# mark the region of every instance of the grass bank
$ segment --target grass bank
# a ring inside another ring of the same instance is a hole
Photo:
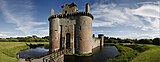
[[[20,52],[22,50],[29,48],[26,44],[46,44],[49,42],[0,42],[0,62],[18,62],[18,59],[16,58],[16,54]]]
[[[160,53],[160,46],[152,45],[145,45],[151,48],[150,49],[140,54],[135,58],[130,62],[160,62],[160,55],[159,57]]]
[[[138,55],[138,52],[129,47],[124,46],[120,45],[115,45],[120,53],[121,54],[118,54],[115,58],[107,60],[106,62],[129,62],[130,61]]]

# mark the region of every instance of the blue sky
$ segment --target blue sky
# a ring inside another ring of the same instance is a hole
[[[61,11],[61,7],[63,4],[75,2],[78,6],[78,10],[80,11],[84,11],[85,7],[85,3],[90,3],[91,9],[91,13],[94,17],[93,24],[93,34],[97,34],[100,33],[104,34],[109,37],[131,38],[139,38],[137,39],[144,38],[151,38],[160,37],[160,1],[158,0],[0,0],[0,37],[8,37],[27,36],[33,35],[44,36],[48,36],[48,25],[49,27],[48,17],[50,16],[50,12],[51,8],[54,8],[56,14],[60,13]]]

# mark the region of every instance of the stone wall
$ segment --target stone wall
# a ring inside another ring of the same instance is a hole
[[[75,54],[75,52],[79,54],[83,54],[92,53],[92,45],[88,45],[92,43],[92,21],[93,17],[90,13],[82,12],[75,12],[77,13],[71,13],[63,14],[51,15],[53,16],[49,17],[50,25],[50,52],[53,52],[58,49],[64,49],[62,48],[67,49],[65,48],[71,49],[73,54]],[[66,43],[69,43],[69,47],[67,46],[68,44]],[[69,34],[69,36],[66,35]],[[67,42],[68,41],[70,42]]]
[[[100,39],[98,38],[92,38],[92,44],[91,42],[92,46],[92,50],[93,49],[97,47],[100,46]]]
[[[91,42],[92,46],[92,50],[93,49],[97,47],[105,45],[104,44],[104,35],[102,34],[98,34],[98,37],[93,37],[92,40],[92,44]]]

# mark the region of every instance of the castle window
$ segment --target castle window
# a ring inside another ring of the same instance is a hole
[[[81,31],[81,27],[80,25],[80,29]]]
[[[67,13],[67,11],[64,12]]]

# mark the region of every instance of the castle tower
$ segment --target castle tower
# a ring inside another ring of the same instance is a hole
[[[98,38],[100,39],[100,46],[102,47],[104,44],[104,35],[102,34],[98,34]]]
[[[79,20],[80,24],[79,22],[80,31],[79,34],[80,32],[79,39],[79,53],[82,54],[92,53],[92,46],[90,45],[92,41],[92,18],[88,16],[87,16],[83,15],[85,16],[80,16]]]
[[[50,29],[49,27],[50,33],[49,31],[50,35],[49,34],[50,38],[49,41],[50,39],[50,44],[49,42],[50,46],[49,52],[51,53],[59,49],[60,47],[59,48],[60,42],[60,37],[59,32],[60,34],[59,29],[59,18],[54,18],[50,20],[49,19],[50,25]]]
[[[61,5],[62,9],[62,13],[58,14],[56,14],[55,16],[53,8],[51,11],[51,15],[48,19],[50,23],[50,50],[49,48],[50,53],[60,49],[66,49],[71,50],[71,53],[73,54],[77,53],[75,54],[85,54],[92,53],[92,44],[91,46],[92,38],[92,21],[93,17],[92,14],[88,13],[90,12],[90,9],[89,4],[86,4],[86,11],[84,12],[77,12],[78,9],[76,4],[74,3],[70,3],[72,4],[64,4],[62,7]]]
[[[87,2],[86,7],[86,12],[85,13],[86,15],[83,15],[79,17],[79,30],[80,28],[79,32],[80,36],[79,34],[79,53],[82,54],[92,53],[92,46],[90,45],[92,41],[92,18],[90,16],[86,16],[87,14],[91,14],[89,13],[90,7],[89,9],[89,5]]]

